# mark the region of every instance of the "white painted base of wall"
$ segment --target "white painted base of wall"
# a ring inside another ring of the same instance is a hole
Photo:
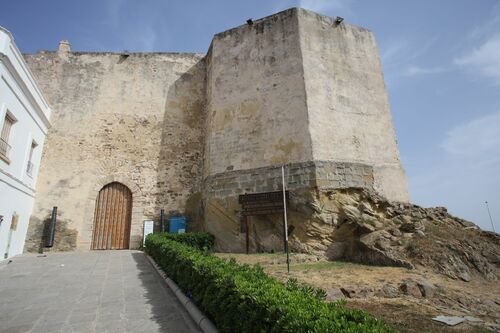
[[[3,217],[3,222],[0,223],[0,260],[13,257],[14,256],[23,253],[24,246],[29,220],[32,210],[34,199],[30,196],[24,193],[4,182],[0,179],[0,213]],[[15,212],[19,216],[16,230],[11,229],[12,217]],[[4,256],[7,252],[7,257]]]

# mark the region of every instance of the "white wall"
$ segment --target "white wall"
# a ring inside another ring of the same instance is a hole
[[[0,225],[0,260],[4,258],[5,254],[9,257],[22,253],[29,220],[34,200],[36,180],[43,147],[49,124],[50,110],[23,58],[16,46],[10,33],[4,29],[0,27],[0,130],[3,126],[7,111],[17,120],[11,129],[8,143],[11,147],[7,157],[9,161],[0,159],[0,214],[4,218]],[[38,145],[33,152],[32,161],[34,168],[31,176],[27,174],[27,167],[31,146],[34,140]],[[12,217],[16,213],[18,217],[17,229],[11,229]]]

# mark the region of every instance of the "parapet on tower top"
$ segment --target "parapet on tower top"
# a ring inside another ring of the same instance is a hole
[[[62,40],[59,42],[58,53],[66,53],[71,52],[71,48],[70,44],[68,40]]]

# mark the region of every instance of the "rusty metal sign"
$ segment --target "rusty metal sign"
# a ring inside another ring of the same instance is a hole
[[[283,191],[277,191],[273,192],[268,192],[239,195],[239,202],[242,206],[242,216],[251,216],[262,215],[279,214],[284,212],[283,197]],[[286,193],[286,198],[288,201],[289,195],[288,190]]]

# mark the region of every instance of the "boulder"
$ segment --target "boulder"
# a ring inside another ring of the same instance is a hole
[[[402,215],[402,220],[403,224],[412,224],[413,222],[410,216],[404,215]]]
[[[411,280],[406,280],[399,286],[399,290],[405,294],[406,295],[411,296],[417,298],[422,298],[423,296],[421,291],[418,285],[415,281]]]
[[[390,241],[384,238],[380,238],[376,241],[375,246],[375,247],[383,251],[390,251],[391,247],[391,245]]]
[[[372,232],[376,230],[376,228],[372,225],[368,223],[362,223],[358,225],[358,229],[361,234],[364,234]]]
[[[401,224],[399,228],[403,233],[412,233],[416,231],[417,229],[415,224],[410,222],[410,223],[405,222]]]
[[[345,297],[350,298],[368,298],[373,296],[374,295],[374,291],[372,288],[368,287],[362,287],[362,288],[358,290],[353,287],[347,286],[349,287],[344,287],[340,288],[340,290]]]
[[[345,297],[349,298],[353,298],[357,297],[357,295],[356,290],[352,287],[344,287],[340,288],[340,290]]]
[[[458,272],[458,274],[457,274],[460,279],[466,282],[470,282],[471,281],[471,277],[469,273],[466,271],[460,271],[462,272]]]
[[[399,292],[398,289],[389,284],[385,284],[379,291],[378,295],[382,297],[389,298],[395,298],[399,296]]]
[[[423,237],[425,236],[425,233],[421,230],[416,230],[415,233],[416,236]]]
[[[372,288],[368,287],[363,287],[358,293],[358,297],[361,298],[366,298],[373,297],[374,293],[374,290]]]
[[[336,301],[340,299],[342,299],[346,297],[342,291],[338,288],[330,288],[326,289],[326,300],[329,301]]]
[[[347,244],[344,242],[333,242],[328,248],[325,254],[329,261],[330,260],[337,260],[343,258],[346,248]]]
[[[439,270],[444,274],[454,279],[460,279],[468,283],[471,279],[469,268],[467,266],[456,254],[452,254],[445,257],[439,257]]]
[[[361,201],[360,208],[361,212],[368,215],[375,216],[375,212],[373,210],[371,206],[368,202],[364,201],[362,203]]]
[[[361,215],[361,213],[357,207],[350,205],[345,205],[347,206],[343,206],[343,210],[347,218],[352,221],[355,221],[359,219]]]
[[[393,228],[389,229],[389,231],[393,236],[398,237],[402,236],[402,232],[397,228]]]
[[[360,242],[366,245],[371,247],[375,245],[375,243],[383,237],[380,233],[379,231],[375,231],[364,235],[359,238]]]
[[[437,289],[435,285],[426,281],[418,281],[417,284],[423,297],[428,298],[432,298],[435,294]]]

